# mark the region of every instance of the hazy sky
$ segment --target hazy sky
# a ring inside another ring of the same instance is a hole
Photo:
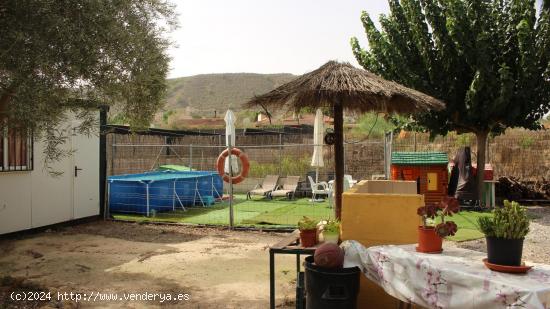
[[[336,59],[358,65],[351,51],[349,40],[352,36],[357,36],[363,46],[367,44],[360,18],[361,10],[368,11],[376,22],[380,13],[389,13],[388,0],[202,0],[172,0],[176,3],[181,27],[170,35],[176,46],[169,51],[172,58],[170,77],[178,77],[209,73],[242,72],[265,73],[286,73],[301,74],[315,69],[329,60]],[[543,0],[537,0],[537,8]]]
[[[350,62],[357,65],[350,48],[349,39],[354,35],[365,45],[366,40],[360,20],[361,11],[366,10],[374,17],[389,11],[386,0],[279,0],[275,1],[257,0],[175,0],[179,14],[180,26],[171,36],[177,45],[169,51],[172,58],[170,77],[178,77],[209,73],[238,72],[303,74],[316,68],[332,59]]]

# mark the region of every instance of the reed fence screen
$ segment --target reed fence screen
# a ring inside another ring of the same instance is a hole
[[[303,215],[319,219],[333,218],[333,210],[329,198],[321,198],[312,202],[308,175],[315,179],[317,169],[310,166],[314,146],[312,134],[237,135],[235,146],[244,151],[250,160],[250,171],[247,179],[234,187],[235,224],[239,226],[267,228],[293,228]],[[154,171],[165,165],[180,165],[199,171],[214,171],[218,156],[226,148],[224,135],[196,136],[169,136],[107,133],[107,172],[108,176],[141,173]],[[433,151],[445,152],[451,160],[461,147],[470,146],[472,150],[472,159],[475,163],[477,150],[475,136],[468,134],[459,135],[451,134],[431,140],[427,134],[407,132],[393,135],[391,139],[380,137],[363,140],[346,138],[345,151],[345,173],[357,180],[377,178],[388,174],[389,160],[392,151],[428,152]],[[550,179],[550,131],[535,132],[514,130],[507,134],[489,139],[488,148],[488,162],[493,165],[495,177],[512,176],[525,180]],[[214,204],[206,205],[202,202],[195,205],[164,211],[155,212],[154,216],[124,212],[111,212],[116,219],[166,221],[183,223],[229,225],[229,207],[227,183],[223,187],[223,194],[226,198],[217,200]],[[254,195],[251,200],[246,200],[246,193],[260,184],[266,175],[279,175],[279,183],[283,185],[287,176],[300,176],[300,182],[294,199],[279,198],[271,199]],[[334,177],[333,146],[323,145],[324,166],[318,169],[318,181],[329,183]],[[166,196],[172,200],[174,196]]]

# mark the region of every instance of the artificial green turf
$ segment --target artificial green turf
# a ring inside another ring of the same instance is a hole
[[[283,198],[271,200],[256,198],[247,201],[244,195],[236,195],[234,203],[234,221],[236,225],[251,226],[263,226],[278,227],[282,226],[295,227],[299,219],[303,216],[307,216],[317,220],[333,218],[333,210],[328,207],[328,202],[318,202],[312,203],[306,198],[291,200],[287,200]],[[170,222],[202,224],[229,225],[229,203],[225,201],[212,206],[187,208],[187,211],[179,210],[172,212],[157,213],[154,217],[147,217],[135,214],[112,214],[116,219],[138,221],[147,221]]]
[[[328,202],[318,202],[312,203],[307,199],[300,199],[293,201],[281,200],[277,200],[266,202],[260,202],[254,201],[249,203],[277,203],[282,205],[272,211],[266,211],[256,216],[243,221],[246,224],[267,224],[274,225],[295,226],[300,219],[304,216],[307,216],[313,219],[318,220],[334,218],[333,209],[328,207]]]
[[[271,200],[256,198],[247,201],[244,195],[236,195],[234,203],[234,221],[236,225],[245,226],[270,227],[296,227],[298,221],[304,216],[319,220],[333,218],[334,214],[327,201],[311,203],[307,198],[288,200],[283,198]],[[146,217],[141,215],[127,214],[112,214],[116,219],[136,221],[149,221],[225,225],[229,225],[229,205],[226,201],[212,206],[187,208],[187,211],[179,210],[172,212],[158,213],[153,217]],[[490,213],[484,213],[468,211],[463,211],[446,220],[452,220],[457,224],[458,228],[456,235],[447,239],[455,241],[462,241],[482,238],[483,234],[478,231],[476,226],[477,218],[481,216],[490,216]]]
[[[484,236],[477,228],[477,218],[484,216],[492,216],[492,214],[488,213],[468,211],[462,211],[450,217],[447,217],[446,220],[454,221],[458,225],[458,230],[454,237],[448,237],[449,240],[458,241],[463,241],[477,239],[484,237]]]

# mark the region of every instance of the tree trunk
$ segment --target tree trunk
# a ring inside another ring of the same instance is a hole
[[[8,104],[13,94],[9,92],[8,92],[0,96],[0,118],[7,110]]]
[[[334,106],[334,124],[335,142],[334,146],[335,154],[335,179],[334,183],[335,193],[335,215],[336,219],[340,220],[341,216],[342,200],[343,186],[344,172],[344,168],[343,125],[343,107],[339,101]]]
[[[9,86],[1,96],[0,94],[0,120],[6,119],[4,118],[7,117],[8,105],[15,93],[15,87],[12,85],[10,88]]]
[[[486,157],[486,146],[487,142],[488,132],[476,132],[477,146],[477,186],[478,198],[480,202],[480,206],[484,204],[484,169],[486,160],[485,155]]]

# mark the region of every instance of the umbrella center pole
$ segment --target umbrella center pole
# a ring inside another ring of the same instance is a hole
[[[233,198],[233,179],[232,179],[234,175],[233,173],[232,162],[232,158],[233,156],[231,152],[233,146],[231,142],[231,136],[229,136],[229,140],[227,149],[229,154],[228,158],[229,172],[229,219],[230,229],[234,229],[234,219]]]
[[[343,189],[344,167],[344,152],[343,129],[343,108],[342,103],[338,102],[333,106],[334,118],[334,126],[335,142],[334,146],[335,154],[335,191],[335,206],[334,210],[336,219],[340,220],[341,216],[342,200]]]

